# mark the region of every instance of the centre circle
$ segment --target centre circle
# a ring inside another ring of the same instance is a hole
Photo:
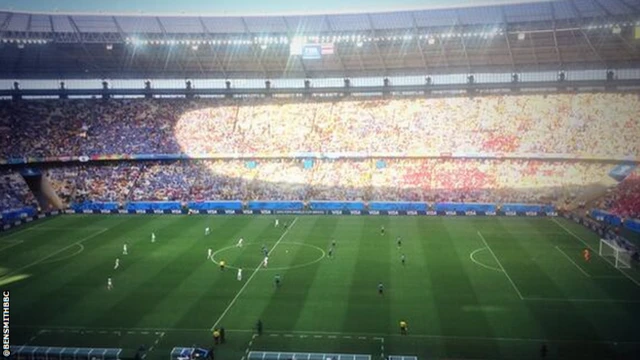
[[[233,245],[221,248],[213,253],[211,259],[216,265],[220,265],[221,260],[225,262],[225,267],[231,269],[255,270],[259,266],[262,270],[279,271],[301,268],[309,266],[322,260],[326,255],[325,251],[314,245],[296,242],[279,243],[275,250],[269,249],[269,258],[268,267],[263,267],[262,262],[264,258],[263,248],[263,244],[257,243],[247,243],[242,246]]]

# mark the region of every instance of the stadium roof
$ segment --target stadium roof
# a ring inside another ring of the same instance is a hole
[[[190,0],[175,1],[171,0],[113,0],[106,2],[102,0],[59,0],[55,1],[29,0],[21,0],[4,8],[0,7],[0,11],[11,11],[38,13],[97,14],[161,15],[191,15],[200,16],[207,15],[270,16],[353,13],[385,12],[447,8],[523,3],[542,2],[551,0],[346,0],[325,0],[321,1],[309,0],[292,1],[288,0],[252,0],[230,1]]]
[[[638,67],[640,62],[639,36],[640,0],[565,0],[561,1],[373,13],[318,15],[254,16],[177,16],[80,14],[0,12],[0,78],[125,78],[129,77],[168,78],[219,78],[344,77],[503,71],[557,70],[564,69]],[[324,54],[319,60],[290,55],[290,44],[299,41],[303,43],[334,44],[323,48]]]

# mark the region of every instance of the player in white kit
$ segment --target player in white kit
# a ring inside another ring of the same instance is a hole
[[[208,251],[207,259],[211,259],[212,257],[212,249],[209,248]]]
[[[279,225],[279,219],[275,219],[275,222],[274,227],[278,227]]]
[[[205,235],[209,235],[210,233],[210,229],[211,228],[207,227],[205,229]]]
[[[237,274],[237,279],[238,281],[242,281],[242,269],[238,269]]]
[[[154,243],[156,239],[156,237],[155,233],[152,232],[151,237],[151,242]]]
[[[107,283],[107,288],[108,290],[112,290],[113,289],[112,280],[111,278],[108,278]]]
[[[128,255],[127,246],[126,242],[123,246],[123,255]]]
[[[114,270],[118,268],[119,266],[119,258],[116,258],[114,268]]]
[[[266,268],[268,265],[268,256],[265,256],[264,260],[263,261],[263,266]]]
[[[238,240],[237,247],[242,247],[243,245],[243,238],[241,238]]]

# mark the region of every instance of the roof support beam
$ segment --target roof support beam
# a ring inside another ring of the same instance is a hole
[[[528,39],[529,39],[529,43],[531,48],[531,52],[535,62],[535,65],[539,67],[541,65],[538,58],[537,54],[535,50],[535,44],[533,40],[533,36],[530,35],[532,34],[529,34]],[[555,49],[557,50],[557,41]],[[555,30],[554,32],[554,40],[555,38]],[[561,66],[561,62],[560,62],[558,66]]]
[[[464,36],[461,36],[460,39],[462,46],[465,59],[467,67],[467,71],[470,72],[471,72],[471,66],[469,56],[468,54],[466,45],[464,40]]]
[[[415,16],[411,12],[412,26],[416,40],[417,45],[425,71],[425,73],[429,73],[429,69],[421,42],[419,31],[417,25],[417,21],[415,20]]]
[[[263,74],[264,79],[265,78],[269,77],[268,76],[266,68],[263,63],[261,58],[256,51],[255,47],[255,43],[254,45],[251,45],[252,56],[259,66]],[[242,17],[241,20],[242,23],[246,34],[250,36],[250,31],[244,17]]]
[[[471,73],[471,67],[470,60],[467,49],[466,44],[464,40],[464,36],[460,36],[460,40],[463,48],[463,51],[465,59],[467,66],[467,71]],[[456,25],[461,27],[461,23],[459,18],[459,14],[458,10],[455,11],[456,15]]]
[[[631,3],[627,0],[618,0],[620,1],[625,5],[633,10],[637,13],[638,12],[640,12],[640,7],[632,3]]]
[[[590,49],[602,65],[606,66],[606,65],[599,53],[596,50],[588,37],[582,28],[578,29],[584,37]],[[574,0],[568,0],[571,7],[575,12],[577,14],[581,24],[583,24],[583,18],[579,10],[575,4]],[[572,29],[571,34],[574,40],[574,43],[578,44],[577,38],[574,31]],[[600,8],[607,13],[608,13],[604,8]],[[554,41],[555,39],[555,30],[554,32]]]
[[[625,48],[629,54],[637,60],[638,58],[638,47],[632,44],[624,37],[619,34],[615,35],[620,39],[625,46]]]
[[[563,60],[560,52],[559,49],[557,38],[557,28],[556,17],[555,8],[549,3],[550,8],[552,16],[552,32],[554,43],[554,53],[555,51],[557,61],[560,67],[562,66]]]
[[[598,8],[606,14],[606,16],[611,17],[615,16],[614,15],[597,1],[597,0],[594,1],[594,2]]]
[[[118,22],[115,16],[112,16],[112,19],[118,31],[122,40],[126,39],[126,35],[122,28]],[[125,63],[126,60],[124,58],[125,61],[121,61],[120,67],[120,71],[123,72],[125,71],[126,64]]]
[[[371,30],[370,35],[373,40],[374,48],[376,52],[376,54],[382,66],[384,71],[384,75],[388,75],[388,68],[381,53],[378,43],[379,42],[375,40],[376,35],[374,26],[373,21],[370,14],[367,14],[367,19]]]
[[[625,46],[625,48],[630,56],[635,57],[637,51],[637,47],[633,45],[624,37],[619,34],[615,35],[622,41]],[[640,7],[637,6],[625,0],[620,0],[623,4],[630,8],[635,12],[640,12]],[[633,17],[628,18],[632,23],[636,21]],[[575,5],[572,1],[571,4],[574,8],[575,10]]]
[[[195,60],[198,66],[201,75],[206,75],[206,73],[202,63],[198,55],[198,48],[194,49],[192,48],[187,51],[191,51],[192,56]]]
[[[509,35],[507,31],[504,31],[504,35],[510,60],[512,68],[512,71],[516,72],[516,68],[515,61],[509,38]]]
[[[502,21],[504,25],[504,36],[512,68],[512,71],[516,72],[516,68],[515,61],[512,49],[509,38],[508,24],[505,11],[503,6],[501,6],[500,9]]]
[[[572,31],[570,32],[573,39],[573,41],[572,43],[576,44],[580,44],[576,35],[576,31]],[[583,44],[581,44],[580,50],[578,50],[582,52],[587,50],[584,48],[589,46],[584,46],[584,42]],[[588,50],[591,51],[591,49]]]
[[[605,63],[599,54],[593,46],[590,40],[583,30],[581,28],[580,31],[582,35],[583,35],[590,49],[594,54],[601,64],[606,65]],[[578,9],[573,0],[569,0],[569,3],[571,7],[576,13],[577,14],[580,21],[580,24],[583,24],[583,19],[581,14]],[[574,43],[577,43],[577,39],[574,31],[570,31],[574,39]],[[606,13],[610,15],[607,10],[601,7],[600,8]]]
[[[13,13],[9,12],[7,17],[4,21],[0,26],[0,31],[4,31],[8,25],[13,16]]]
[[[557,37],[557,33],[555,29],[555,23],[554,26],[553,35],[554,45],[554,49],[559,66],[562,67],[564,62],[561,54],[559,48]]]
[[[356,48],[352,50],[357,54],[358,62],[359,60],[360,70],[364,72],[366,70],[364,64],[363,59],[361,53],[361,49],[363,48],[357,47]],[[387,73],[383,74],[386,75],[386,74]]]
[[[607,63],[603,59],[599,53],[594,46],[587,34],[584,30],[580,30],[580,31],[582,35],[585,39],[589,47],[592,52],[596,57],[601,64],[605,67],[607,67]]]
[[[302,59],[302,56],[297,56],[296,58],[302,69],[304,73],[305,78],[309,78],[311,76],[310,75]],[[283,16],[283,21],[287,30],[287,34],[292,38],[296,35],[294,31],[292,31],[287,21],[286,22],[286,17]],[[286,67],[284,71],[283,72],[283,76],[286,71]],[[288,61],[292,58],[290,57],[292,56],[288,57]]]
[[[163,73],[167,71],[167,69],[173,48],[174,47],[169,47],[166,53],[166,56],[164,60],[163,70],[162,71]],[[166,30],[161,22],[159,17],[154,17],[158,25],[162,32],[163,36],[166,40],[169,40]],[[180,69],[182,76],[185,76],[184,66],[176,60],[176,64]]]
[[[437,41],[440,46],[441,54],[444,59],[446,69],[448,69],[450,68],[450,64],[445,50],[445,42],[444,37],[440,37]]]
[[[228,72],[225,66],[223,61],[220,58],[216,49],[212,47],[212,52],[214,60],[217,64],[220,69],[220,70],[225,78],[228,78]]]
[[[348,76],[346,67],[341,57],[337,48],[337,46],[334,50],[334,54],[338,60],[341,65],[343,73],[343,76],[347,77]],[[328,16],[325,15],[323,18],[327,28],[332,34],[336,34],[335,33],[328,19]]]
[[[163,73],[167,71],[167,67],[169,63],[173,49],[173,47],[169,47],[164,61],[163,69]],[[162,32],[165,39],[168,40],[168,34],[161,21],[159,17],[154,17],[154,18],[158,24],[158,25]],[[176,60],[175,63],[180,69],[182,76],[186,76],[186,72],[184,67],[181,63]]]
[[[228,78],[227,71],[225,67],[223,62],[221,61],[215,48],[214,49],[212,45],[209,45],[212,51],[214,61],[219,68],[225,78]],[[205,25],[201,17],[197,17],[201,25],[205,32],[206,36],[208,40],[212,40],[213,38],[212,34],[210,33],[208,28]]]
[[[91,67],[95,70],[100,72],[101,70],[96,63],[96,61],[92,54],[88,51],[82,38],[81,33],[77,25],[71,16],[67,16],[68,19],[74,30],[74,34],[83,51],[89,60],[89,62],[84,64]]]

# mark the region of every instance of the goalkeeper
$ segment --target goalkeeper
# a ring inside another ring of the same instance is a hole
[[[399,324],[400,324],[400,331],[401,335],[407,335],[408,329],[408,325],[406,321],[405,320],[401,320]]]
[[[583,257],[585,262],[589,262],[591,257],[590,249],[586,248],[583,251]]]

